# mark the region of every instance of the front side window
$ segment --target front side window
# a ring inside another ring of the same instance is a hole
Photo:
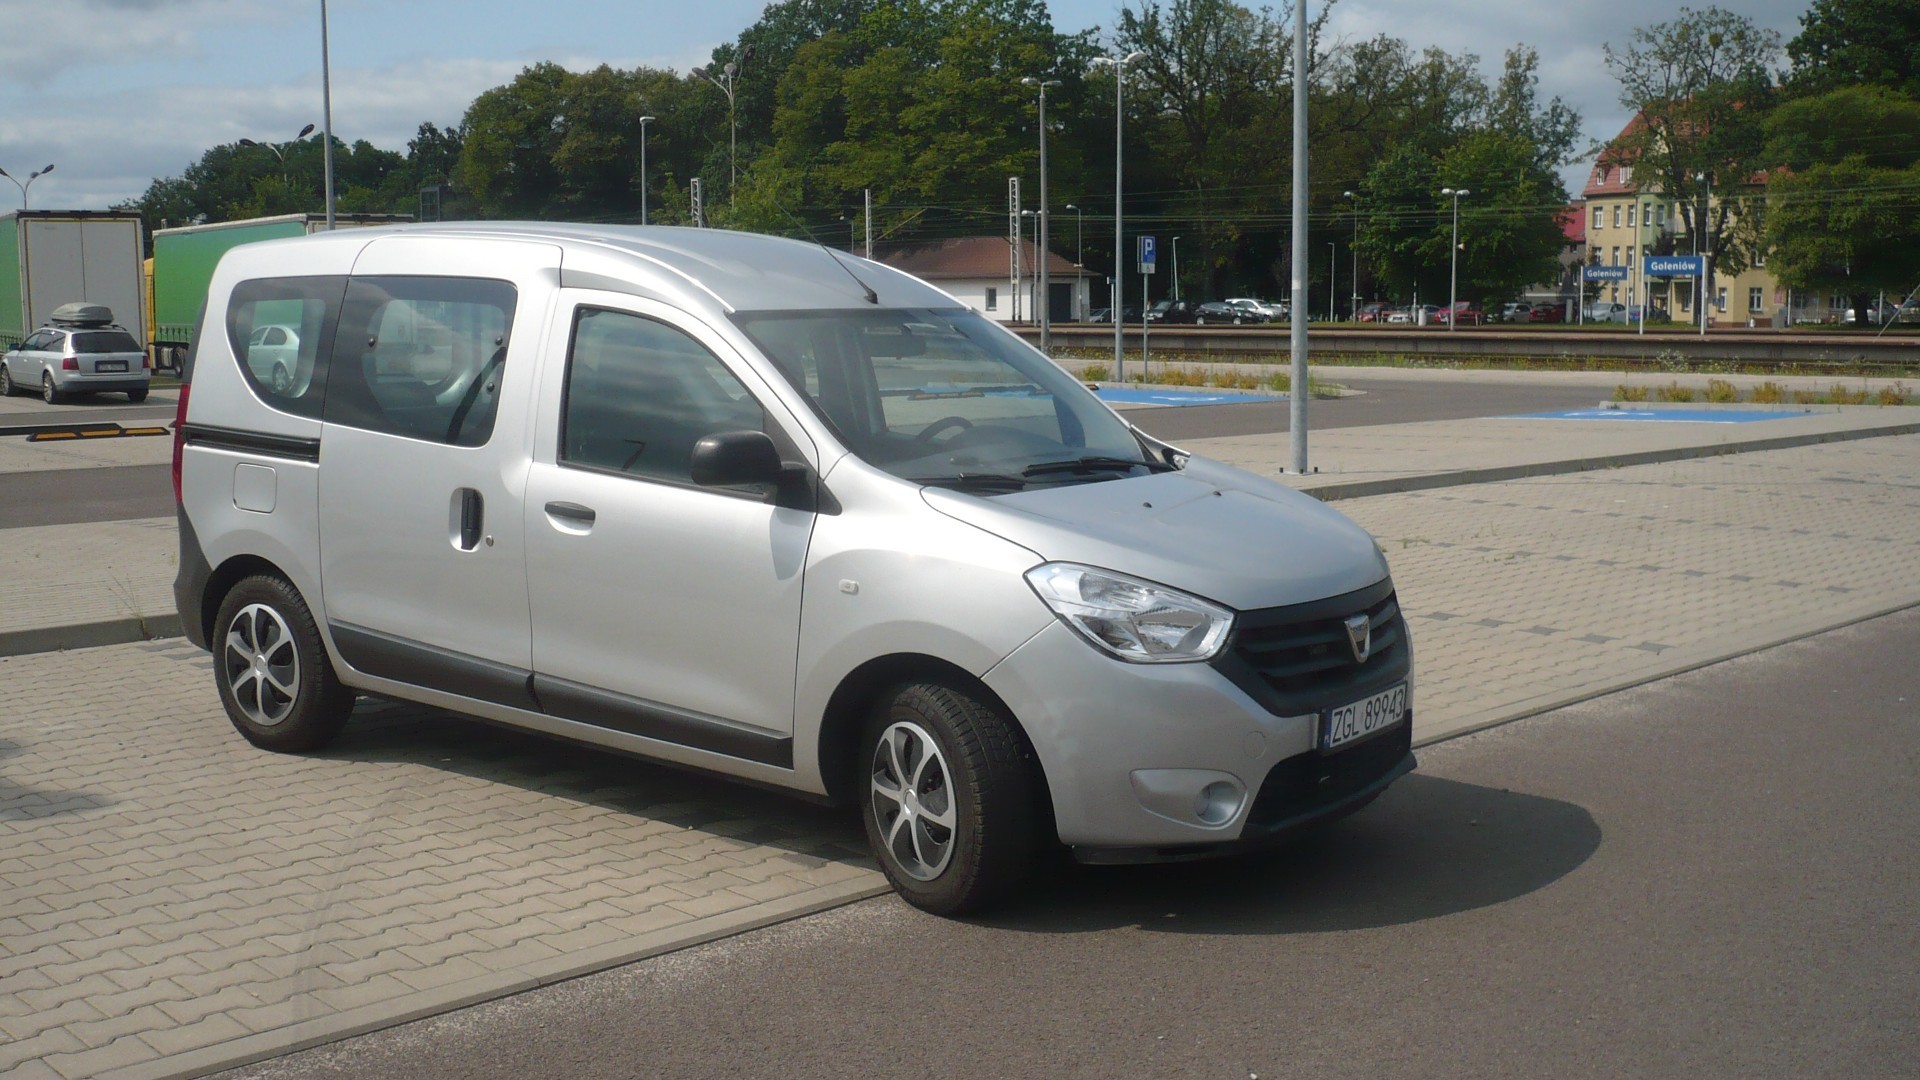
[[[285,412],[316,419],[320,418],[333,337],[348,279],[342,275],[249,280],[235,287],[226,312],[228,331],[243,378],[264,403]]]
[[[349,285],[335,341],[324,410],[325,421],[405,437],[469,447],[486,444],[493,428],[517,294],[511,283],[489,279],[432,277],[354,277]]]
[[[882,469],[911,481],[996,493],[1037,485],[1103,480],[1167,467],[1151,461],[1130,429],[1081,385],[1040,354],[978,314],[969,311],[883,309],[846,311],[741,313],[736,319],[853,454]]]
[[[576,314],[569,353],[559,455],[563,464],[690,485],[690,462],[694,445],[706,435],[745,430],[767,430],[765,413],[743,384],[708,350],[683,331],[656,320],[622,311],[582,308]]]

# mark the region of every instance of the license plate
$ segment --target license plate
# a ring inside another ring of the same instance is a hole
[[[1403,683],[1362,700],[1328,710],[1323,720],[1321,750],[1331,750],[1400,723],[1407,713],[1408,686]]]
[[[128,370],[128,362],[123,360],[117,361],[100,361],[95,364],[95,372],[124,372]]]

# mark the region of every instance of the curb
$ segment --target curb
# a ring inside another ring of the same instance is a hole
[[[101,1074],[100,1080],[185,1080],[274,1058],[490,1001],[793,920],[892,892],[883,878],[877,886],[862,876],[761,905],[761,911],[743,921],[728,912],[639,936],[631,941],[552,958],[549,962],[453,984],[242,1037]]]
[[[146,618],[130,616],[110,620],[7,631],[0,631],[0,657],[80,649],[183,636],[182,624],[177,612]]]
[[[1640,465],[1791,448],[1829,443],[1920,433],[1920,422],[1908,422],[1880,427],[1776,437],[1703,446],[1669,448],[1576,459],[1407,476],[1377,480],[1338,482],[1296,489],[1325,502],[1535,477],[1567,474]]]

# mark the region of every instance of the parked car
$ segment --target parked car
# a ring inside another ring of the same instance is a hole
[[[1395,309],[1391,304],[1380,302],[1371,302],[1362,306],[1356,316],[1356,322],[1365,322],[1382,323],[1390,321],[1390,317]]]
[[[1527,321],[1535,323],[1564,323],[1566,319],[1566,307],[1564,303],[1554,302],[1531,304]]]
[[[1502,323],[1524,323],[1532,321],[1532,304],[1524,301],[1504,302],[1498,310],[1490,313],[1490,320]]]
[[[1227,298],[1224,303],[1258,314],[1260,318],[1247,321],[1286,321],[1289,317],[1288,305],[1284,302],[1276,302],[1253,298]]]
[[[1112,319],[1112,311],[1109,307],[1097,309],[1091,313],[1088,321],[1098,323],[1110,323]],[[1129,305],[1123,308],[1123,322],[1132,323],[1137,323],[1141,321],[1141,311],[1136,305]]]
[[[1435,322],[1440,309],[1437,305],[1426,304],[1394,309],[1385,321],[1396,324],[1431,324]]]
[[[1170,324],[1191,324],[1197,321],[1198,304],[1183,300],[1178,301],[1162,299],[1147,310],[1147,321]]]
[[[144,402],[149,395],[150,377],[145,350],[128,330],[114,322],[111,311],[94,304],[67,304],[55,309],[49,322],[0,356],[0,397],[37,389],[45,403],[57,404],[77,395],[112,392],[125,393],[130,403]]]
[[[1625,304],[1600,302],[1589,304],[1584,313],[1584,321],[1591,323],[1619,323],[1623,324],[1628,322],[1629,310]]]
[[[1212,301],[1200,305],[1196,308],[1194,321],[1199,324],[1222,323],[1243,324],[1268,322],[1267,317],[1262,313],[1253,309],[1236,305],[1230,301]]]
[[[315,751],[336,737],[360,693],[416,701],[525,729],[857,807],[879,867],[907,901],[935,913],[962,913],[1007,895],[1060,844],[1090,862],[1179,859],[1241,851],[1358,810],[1411,768],[1412,648],[1382,548],[1335,509],[1280,482],[1181,451],[1135,429],[1047,357],[917,278],[813,244],[723,230],[469,222],[334,232],[240,245],[220,257],[179,399],[174,445],[179,561],[174,593],[187,639],[213,651],[213,690],[240,736],[272,752]],[[278,392],[247,361],[259,325],[289,325],[288,307],[337,332],[301,336],[303,375]]]
[[[1477,303],[1466,301],[1455,302],[1451,308],[1441,308],[1436,311],[1434,321],[1444,324],[1455,323],[1462,325],[1482,325],[1485,320],[1483,311]]]
[[[295,372],[299,365],[299,333],[296,327],[277,325],[266,325],[255,328],[249,339],[247,350],[246,363],[256,377],[264,379],[275,393],[286,393],[292,384]]]

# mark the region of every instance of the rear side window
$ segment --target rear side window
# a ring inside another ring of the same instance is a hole
[[[486,279],[431,277],[354,277],[349,285],[333,348],[324,413],[325,421],[393,435],[464,446],[479,446],[488,441],[493,427],[517,293],[510,283]]]
[[[79,354],[97,354],[141,351],[140,347],[131,335],[123,331],[81,331],[71,335],[73,351]]]
[[[343,275],[293,278],[261,279],[240,283],[234,290],[227,311],[227,330],[243,377],[262,400],[279,410],[310,418],[320,419],[329,363],[330,349],[348,280]]]

